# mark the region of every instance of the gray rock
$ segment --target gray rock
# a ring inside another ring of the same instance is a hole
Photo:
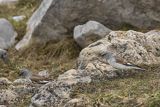
[[[22,84],[23,85],[27,85],[28,83],[28,85],[32,84],[32,81],[30,79],[26,79],[20,78],[21,79],[17,79],[14,81],[13,82],[14,85],[18,85]]]
[[[17,85],[19,84],[16,84],[9,86],[9,89],[15,92],[20,96],[28,95],[32,93],[33,93],[39,89],[35,89],[39,87],[34,87],[30,85],[26,84],[28,85],[24,84],[21,84]],[[14,87],[14,85],[15,85],[15,86]]]
[[[104,37],[111,32],[111,30],[107,28],[103,25],[95,21],[88,21],[87,23],[83,25],[79,25],[74,28],[74,38],[77,43],[83,48],[92,43],[98,40],[99,39],[100,39]]]
[[[9,90],[0,90],[0,104],[5,104],[3,105],[10,104],[8,105],[14,104],[17,100],[18,96],[17,93],[13,92],[15,91]]]
[[[10,81],[6,78],[0,78],[0,85],[8,85],[12,83],[11,81]]]
[[[144,35],[146,35],[147,43],[144,44],[145,48],[147,48],[148,52],[154,53],[152,54],[158,57],[160,57],[160,38],[159,34],[160,36],[160,31],[158,30],[153,30],[148,32]]]
[[[16,45],[16,49],[18,49],[23,48],[31,43],[41,42],[45,42],[49,40],[60,40],[65,36],[70,34],[75,26],[82,24],[90,20],[94,20],[99,22],[111,29],[118,29],[122,26],[124,25],[129,26],[134,26],[140,28],[146,29],[147,28],[154,28],[159,27],[160,23],[160,14],[159,9],[160,1],[156,0],[123,0],[70,0],[43,0],[42,4],[40,6],[30,19],[28,23],[27,32],[23,39]]]
[[[18,0],[0,0],[0,5],[7,5],[14,4],[18,2]]]
[[[0,19],[0,48],[3,49],[7,49],[15,44],[16,40],[15,42],[15,39],[17,35],[18,34],[14,31],[13,27],[9,21],[5,19]]]
[[[97,77],[101,77],[107,76],[107,78],[114,78],[120,75],[121,76],[129,75],[135,73],[126,71],[124,74],[122,71],[114,69],[111,65],[108,64],[108,63],[102,55],[105,52],[111,52],[118,58],[124,61],[124,62],[128,62],[132,63],[136,65],[146,65],[159,64],[160,62],[159,52],[160,46],[160,36],[158,32],[159,31],[152,31],[147,33],[143,33],[130,30],[128,31],[113,31],[108,35],[104,38],[90,45],[81,51],[78,61],[79,69],[88,72],[90,76]]]
[[[29,106],[33,107],[31,106],[46,107],[44,106],[50,107],[54,106],[56,107],[60,106],[60,107],[66,103],[69,99],[70,101],[70,95],[73,89],[73,86],[78,84],[79,83],[89,83],[91,82],[91,78],[84,73],[82,72],[84,71],[78,71],[74,69],[72,69],[59,76],[57,80],[53,81],[42,86],[37,93],[33,96],[31,100],[31,105]]]
[[[73,85],[79,83],[90,83],[91,82],[91,78],[90,77],[86,75],[87,76],[82,76],[84,73],[80,71],[74,70],[76,69],[72,69],[70,70],[69,70],[63,74],[61,75],[59,75],[58,80],[59,81],[60,81],[64,83],[69,85]]]
[[[50,107],[54,106],[52,107],[58,107],[58,106],[61,102],[62,101],[68,99],[70,99],[70,94],[71,88],[70,86],[65,84],[61,82],[55,81],[48,83],[40,88],[38,92],[39,93],[37,93],[33,96],[31,100],[31,105],[29,106],[47,107],[45,106]]]

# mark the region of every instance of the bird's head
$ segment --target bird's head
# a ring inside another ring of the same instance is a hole
[[[106,58],[106,60],[108,60],[112,58],[113,58],[113,53],[109,52],[105,52],[101,53],[102,57]]]
[[[10,62],[8,56],[7,51],[2,49],[0,49],[0,57],[3,61],[4,63],[8,64]]]
[[[24,68],[20,70],[19,76],[22,78],[23,78],[27,79],[28,77],[28,79],[32,76],[31,71],[27,70],[29,69]]]

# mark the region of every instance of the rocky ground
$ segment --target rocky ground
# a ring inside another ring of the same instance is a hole
[[[72,5],[74,6],[76,2],[64,6],[66,0],[64,0],[64,4],[61,0],[53,2],[55,0],[44,0],[44,1],[32,17],[33,12],[37,9],[40,4],[40,0],[20,0],[17,4],[7,5],[0,5],[0,18],[6,18],[12,25],[17,34],[16,40],[11,34],[11,37],[17,45],[10,45],[3,43],[0,47],[3,48],[2,45],[10,47],[6,49],[10,60],[10,64],[6,64],[0,59],[0,106],[9,107],[159,107],[160,105],[160,47],[160,30],[147,30],[143,31],[139,25],[139,22],[133,23],[137,27],[122,25],[118,26],[119,31],[115,31],[108,28],[96,21],[89,21],[85,23],[81,23],[89,16],[83,17],[83,15],[88,15],[87,13],[81,14],[82,20],[81,21],[77,19],[77,14],[72,14],[70,18],[66,19],[66,14],[71,12],[68,8],[73,9]],[[103,56],[107,51],[114,53],[115,56],[126,62],[130,62],[138,65],[147,70],[144,71],[136,70],[128,70],[124,71],[115,69],[107,62]],[[32,73],[31,77],[20,77],[21,71],[27,70]],[[135,20],[128,18],[126,20],[126,14],[121,18],[122,22],[128,20],[131,25]],[[81,13],[82,10],[81,5],[84,3],[80,1],[74,13],[77,11]],[[18,50],[27,44],[20,45],[24,42],[29,40],[31,43],[27,42],[28,47],[21,50]],[[147,20],[154,24],[155,19],[146,17],[142,22]],[[20,16],[18,15],[26,16],[24,18],[15,20],[12,16]],[[92,10],[95,2],[99,1],[89,1],[90,5],[93,3],[88,9]],[[150,8],[145,10],[146,14],[149,10],[154,13],[157,8]],[[57,7],[63,13],[64,11],[67,13],[56,15]],[[100,20],[106,25],[107,23],[92,14],[92,18]],[[52,16],[57,17],[52,21],[56,23],[53,27],[53,23],[46,19],[54,18]],[[26,37],[34,33],[35,35],[27,39],[23,37],[26,33]],[[144,28],[150,26],[155,27],[151,24],[144,24]],[[141,10],[138,18],[144,17]],[[99,9],[101,10],[101,4],[99,4],[95,11]],[[57,40],[57,35],[61,37],[61,41]],[[127,6],[131,2],[127,2],[123,7]],[[35,18],[40,14],[40,16],[36,22]],[[55,20],[60,15],[65,16]],[[147,7],[152,7],[153,3]],[[52,11],[56,11],[51,15],[50,15]],[[75,22],[77,26],[73,28]],[[137,31],[132,31],[135,27]],[[45,33],[47,36],[40,35]],[[50,36],[54,34],[55,38]],[[111,14],[109,11],[106,15]],[[53,8],[51,4],[55,4]],[[136,13],[136,9],[132,14]],[[116,8],[116,3],[113,8]],[[47,14],[44,14],[44,9]],[[66,23],[69,24],[66,28]],[[119,8],[124,5],[121,4]],[[157,27],[158,23],[154,25]],[[4,35],[0,36],[1,39]],[[148,3],[144,3],[145,6]],[[26,21],[30,19],[28,23]],[[27,28],[33,28],[32,30]],[[37,22],[38,26],[35,25]],[[39,22],[40,19],[42,23]],[[58,22],[60,21],[64,24]],[[38,28],[42,30],[37,30]]]

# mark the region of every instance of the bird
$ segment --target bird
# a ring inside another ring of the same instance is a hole
[[[108,63],[109,64],[114,68],[117,69],[124,71],[122,70],[132,70],[132,69],[145,71],[146,70],[140,67],[140,66],[129,63],[126,63],[121,60],[115,59],[117,58],[113,55],[114,54],[110,52],[106,52],[101,55],[106,59],[106,60]]]
[[[0,57],[5,64],[8,64],[10,62],[8,56],[7,51],[3,49],[0,49]]]
[[[47,83],[52,79],[44,77],[37,74],[33,74],[32,71],[31,71],[26,68],[24,68],[20,70],[19,75],[21,78],[30,80],[37,83],[43,83],[41,84],[46,83]]]

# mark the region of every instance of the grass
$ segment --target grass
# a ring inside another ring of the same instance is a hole
[[[0,74],[1,78],[3,76],[8,77],[13,80],[14,79],[16,78],[18,73],[21,68],[27,68],[31,70],[36,73],[42,70],[49,70],[53,79],[57,77],[60,74],[68,70],[76,67],[76,60],[79,54],[80,50],[79,46],[75,43],[73,39],[69,38],[66,38],[61,41],[57,43],[49,42],[45,44],[41,45],[35,45],[30,48],[26,49],[25,51],[19,52],[18,52],[14,49],[13,48],[9,50],[9,55],[12,64],[9,66],[6,65],[1,62],[1,73],[3,74]]]
[[[93,82],[89,84],[81,84],[76,86],[72,95],[73,98],[79,96],[85,96],[89,99],[91,107],[101,107],[104,105],[110,107],[160,107],[160,78],[159,80],[160,74],[160,69],[159,65],[152,65],[154,66],[148,67],[146,72],[139,73],[131,77],[119,78],[111,80],[105,80],[101,81]],[[81,49],[75,42],[72,38],[65,38],[59,42],[55,43],[51,41],[45,44],[37,45],[33,45],[29,48],[22,52],[18,52],[13,48],[8,50],[11,61],[11,65],[4,65],[0,60],[0,77],[6,77],[11,80],[15,80],[18,76],[19,70],[24,67],[29,69],[35,73],[36,73],[42,70],[49,70],[52,79],[54,79],[60,74],[72,68],[76,68],[76,61],[78,56]],[[26,23],[28,19],[38,6],[41,0],[20,0],[20,2],[15,6],[8,7],[4,6],[0,6],[0,18],[5,18],[9,20],[13,25],[18,33],[17,41],[19,41],[24,35],[26,31]],[[24,96],[24,97],[18,106],[21,107],[28,105],[29,102],[32,95]],[[20,22],[16,22],[12,20],[12,16],[16,16],[18,15],[25,15],[26,19]],[[138,29],[134,27],[127,24],[124,24],[121,30]],[[0,87],[6,89],[6,85],[5,87]]]
[[[19,0],[19,2],[15,5],[12,6],[0,5],[0,18],[5,18],[9,20],[11,22],[18,34],[17,40],[19,41],[25,34],[26,30],[26,23],[29,18],[32,14],[37,8],[39,5],[41,1],[42,0]],[[23,15],[27,17],[23,20],[19,22],[15,22],[12,18],[14,16],[20,16],[18,15]]]
[[[91,100],[90,105],[94,107],[97,107],[97,105],[104,105],[110,107],[159,107],[160,105],[160,80],[159,75],[160,77],[160,71],[159,73],[160,68],[159,65],[154,65],[151,67],[149,67],[148,66],[147,71],[140,73],[130,77],[121,78],[110,80],[106,80],[95,82],[93,82],[89,84],[85,84],[76,86],[72,96],[73,98],[77,96],[85,95]]]

